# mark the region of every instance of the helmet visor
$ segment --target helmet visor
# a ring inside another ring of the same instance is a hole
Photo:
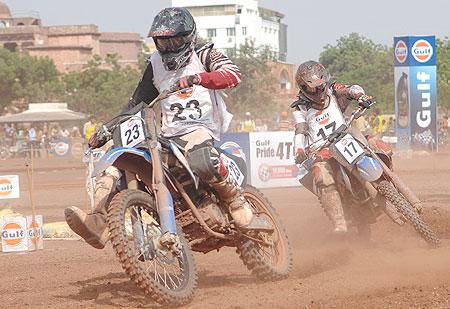
[[[186,36],[178,36],[180,37],[162,38],[154,38],[155,44],[159,52],[164,53],[176,53],[182,51],[185,46],[185,44],[189,42],[189,38],[188,40]]]

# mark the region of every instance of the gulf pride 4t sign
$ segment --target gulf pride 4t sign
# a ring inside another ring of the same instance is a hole
[[[398,142],[399,147],[419,146],[436,149],[437,145],[437,97],[436,74],[436,59],[435,36],[409,36],[407,37],[398,37],[394,38],[394,63],[395,101],[396,123]]]

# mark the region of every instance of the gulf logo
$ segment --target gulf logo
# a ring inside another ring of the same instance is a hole
[[[433,55],[433,48],[431,44],[426,40],[421,39],[415,42],[412,47],[412,54],[415,59],[419,62],[424,63],[430,60]]]
[[[235,142],[229,141],[230,142],[226,142],[221,145],[220,148],[226,152],[233,155],[244,159],[245,161],[246,159],[246,158],[245,154],[242,149],[240,145]]]
[[[69,145],[68,143],[63,141],[58,141],[60,142],[57,142],[54,148],[54,150],[57,155],[62,156],[66,155],[69,149]]]
[[[193,93],[193,88],[189,88],[185,90],[176,94],[177,97],[184,99],[189,98]]]
[[[406,61],[408,53],[408,49],[406,43],[402,40],[400,40],[396,43],[394,51],[395,55],[396,58],[399,63],[403,63]]]
[[[7,196],[11,194],[13,189],[13,186],[10,180],[8,179],[0,179],[0,196]]]
[[[324,112],[322,111],[315,113],[315,121],[321,125],[328,123],[330,116],[329,112],[322,113]]]
[[[36,244],[40,239],[42,236],[42,229],[40,225],[36,222],[32,221],[28,226],[28,235],[30,240],[31,238],[32,243],[36,245]],[[36,231],[37,237],[35,237],[35,229]]]
[[[11,223],[7,223],[3,226],[2,233],[2,238],[3,242],[10,246],[16,246],[22,243],[26,239],[26,235],[25,228],[20,225],[19,224],[14,222],[9,222]]]

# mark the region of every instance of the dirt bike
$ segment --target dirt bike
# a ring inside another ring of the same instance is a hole
[[[177,92],[163,92],[148,106],[142,103],[131,110],[128,115],[121,115],[111,130],[115,146],[97,162],[92,173],[93,178],[98,175],[111,165],[117,167],[124,175],[119,182],[119,192],[112,198],[108,210],[107,222],[112,244],[122,266],[131,279],[147,294],[158,303],[168,305],[182,305],[188,303],[193,297],[197,284],[197,272],[192,251],[206,253],[226,246],[235,247],[240,258],[250,271],[258,278],[264,280],[275,280],[287,277],[292,267],[292,253],[286,233],[278,215],[268,199],[259,191],[246,183],[246,164],[244,159],[233,155],[234,149],[219,149],[221,158],[228,166],[236,182],[242,186],[245,197],[252,207],[255,216],[263,217],[272,225],[269,231],[244,231],[234,224],[228,209],[215,194],[214,190],[193,173],[180,147],[172,141],[157,135],[153,106],[159,101]]]
[[[377,217],[384,212],[396,223],[402,225],[408,221],[425,241],[433,246],[439,245],[439,239],[435,234],[420,217],[422,205],[419,199],[393,171],[392,159],[389,154],[369,145],[365,137],[351,130],[351,125],[354,120],[363,115],[368,108],[361,107],[355,111],[347,122],[329,135],[311,144],[307,149],[308,158],[300,166],[301,173],[299,179],[301,183],[318,197],[318,190],[315,185],[311,171],[313,164],[317,158],[317,154],[321,149],[328,148],[332,157],[329,161],[332,168],[337,189],[342,201],[345,217],[350,226],[356,227],[359,234],[364,240],[370,238],[370,225],[376,222]]]

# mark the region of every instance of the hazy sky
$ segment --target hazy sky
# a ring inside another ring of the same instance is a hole
[[[361,0],[320,1],[314,0],[305,1],[301,0],[259,0],[260,6],[280,11],[286,15],[284,21],[288,26],[288,61],[296,63],[311,59],[317,59],[324,46],[329,43],[334,44],[339,37],[353,32],[357,32],[371,39],[377,43],[392,44],[393,36],[404,35],[434,35],[441,37],[450,36],[450,0],[377,0],[373,1]],[[97,24],[101,31],[126,31],[137,32],[146,35],[155,14],[162,8],[170,5],[170,0],[130,0],[126,1],[112,0],[0,0],[8,5],[13,13],[24,13],[28,11],[38,11],[45,25],[72,24],[83,24],[90,23]]]

